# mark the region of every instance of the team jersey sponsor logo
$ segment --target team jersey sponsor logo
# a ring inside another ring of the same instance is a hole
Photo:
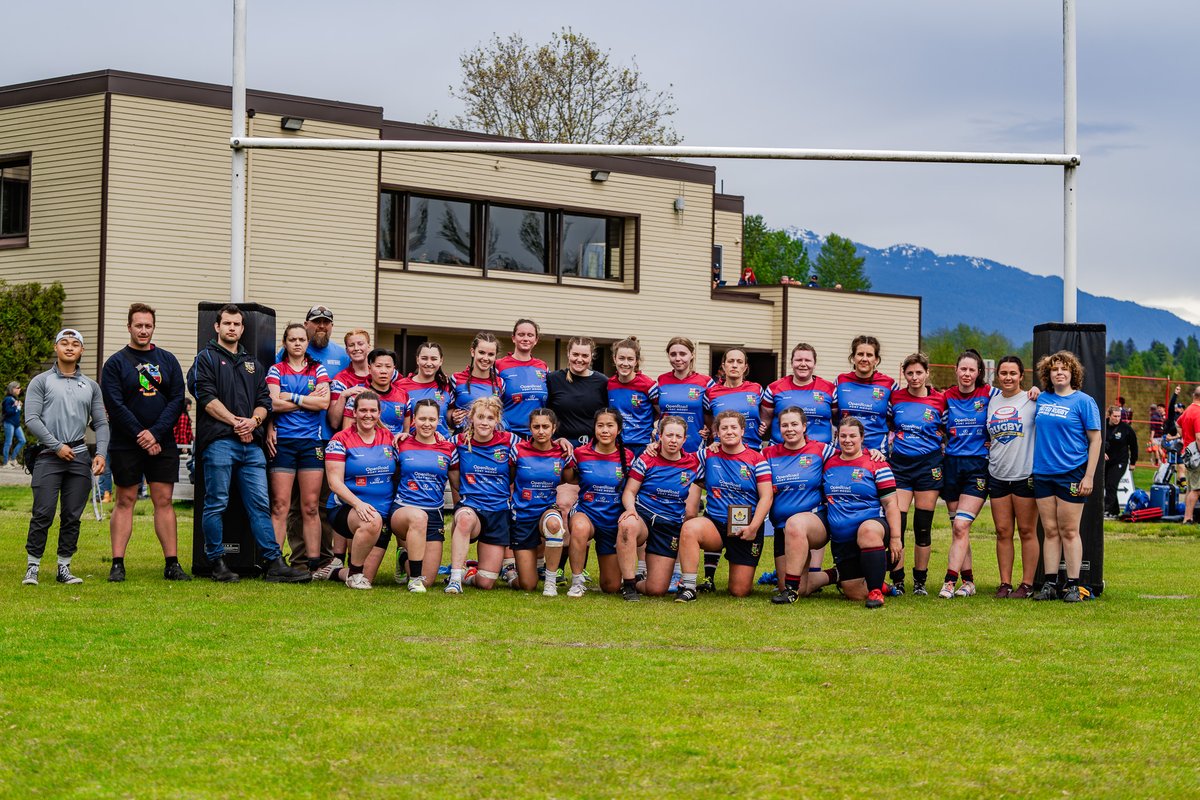
[[[865,470],[861,468],[856,468],[852,470],[851,477],[851,481],[863,481],[865,474]]]
[[[364,476],[360,476],[355,478],[355,486],[367,486],[367,478]]]
[[[583,493],[583,498],[585,502],[590,502],[594,501],[595,497],[594,493],[590,492]]]
[[[476,476],[473,474],[468,472],[464,476],[469,484],[474,485],[476,484]]]
[[[523,394],[512,394],[512,403],[517,404],[521,403],[523,398]]]
[[[254,374],[256,370],[255,369],[255,363],[247,361],[242,364],[246,372],[250,374]]]
[[[419,484],[415,481],[411,480],[407,482],[407,488],[411,491],[417,491],[419,488]]]
[[[872,398],[876,400],[881,400],[884,396],[884,391],[882,387],[872,387]]]
[[[712,494],[714,499],[721,499],[722,495],[721,491],[719,487],[714,487],[709,490],[709,493]]]
[[[529,489],[523,489],[521,492],[521,498],[528,501],[532,499],[532,491]]]

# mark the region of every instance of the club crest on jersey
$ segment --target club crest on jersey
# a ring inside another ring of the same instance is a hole
[[[309,378],[307,381],[307,388],[310,392],[315,389],[315,379]]]
[[[981,399],[975,399],[973,405],[975,411],[983,410],[984,406],[984,401]]]
[[[872,398],[876,400],[883,399],[884,395],[884,391],[882,387],[872,387]]]
[[[756,395],[751,393],[748,393],[745,395],[746,403],[751,406],[756,406],[758,402],[758,399]]]
[[[433,395],[433,399],[440,405],[442,404],[445,398],[445,394],[440,390],[435,390]]]
[[[255,374],[255,363],[248,361],[243,363],[243,366],[246,372],[250,374]]]
[[[677,537],[672,537],[670,541],[669,548],[672,552],[676,552],[678,550],[679,538]]]
[[[642,405],[643,401],[642,397],[635,394],[630,398],[631,406],[636,407]]]
[[[812,465],[814,461],[813,457],[810,455],[804,454],[806,455],[801,455],[798,459],[798,465],[802,468],[806,468]]]
[[[535,369],[534,373],[539,381],[545,381],[546,377],[546,371],[539,369]]]
[[[436,462],[439,470],[443,470],[447,468],[449,463],[447,457],[444,455],[439,454],[436,458]]]
[[[697,399],[700,395],[700,391],[698,387],[690,387],[687,391],[687,395],[688,399],[692,400]]]
[[[862,481],[865,475],[865,470],[861,468],[856,468],[852,470],[851,476],[851,480],[856,481]]]
[[[743,464],[739,466],[739,477],[743,479],[747,479],[750,477],[750,473],[748,467]]]
[[[689,484],[693,477],[693,473],[685,470],[680,472],[680,485],[685,486]]]
[[[813,391],[812,396],[813,400],[817,403],[823,403],[827,400],[825,393],[818,391]]]
[[[555,458],[552,465],[553,472],[556,477],[561,476],[563,469],[563,465],[561,461]]]
[[[935,420],[935,416],[932,409],[925,408],[922,415],[923,421],[929,422]]]
[[[507,455],[507,450],[503,448],[498,448],[493,451],[492,455],[495,461],[501,462],[505,460]]]
[[[391,445],[385,445],[382,449],[384,457],[388,459],[393,459],[395,456]]]
[[[936,481],[942,480],[943,472],[941,467],[935,467],[931,469],[931,474],[932,478]]]
[[[987,487],[987,483],[985,479],[981,477],[977,477],[975,480],[977,491],[985,491]]]

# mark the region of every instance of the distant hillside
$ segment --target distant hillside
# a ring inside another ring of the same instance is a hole
[[[1033,325],[1062,319],[1062,277],[1039,276],[988,259],[961,255],[943,255],[912,244],[900,244],[880,249],[856,243],[858,255],[865,258],[865,268],[875,291],[922,296],[922,334],[965,323],[986,331],[1000,331],[1017,345],[1031,340]],[[1078,317],[1080,322],[1104,322],[1108,327],[1108,340],[1133,340],[1140,349],[1148,348],[1154,339],[1171,346],[1178,337],[1200,336],[1200,328],[1172,313],[1113,298],[1079,292]],[[811,257],[816,258],[824,238],[809,230],[793,228],[787,233],[807,243]]]

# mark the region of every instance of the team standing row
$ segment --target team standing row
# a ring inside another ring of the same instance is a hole
[[[595,540],[602,588],[628,597],[666,592],[675,568],[681,573],[678,600],[691,601],[711,584],[721,551],[730,562],[730,592],[748,595],[762,550],[766,521],[773,525],[779,589],[773,600],[784,604],[836,581],[846,595],[882,606],[884,594],[904,591],[904,534],[911,508],[916,542],[913,591],[925,594],[933,510],[939,493],[950,509],[954,532],[942,597],[974,594],[969,534],[972,521],[990,494],[996,523],[1002,596],[1030,596],[1038,555],[1034,528],[1039,508],[1046,528],[1046,572],[1056,575],[1060,546],[1068,565],[1064,599],[1080,599],[1079,505],[1090,492],[1099,451],[1099,417],[1094,401],[1078,390],[1083,372],[1074,356],[1061,352],[1038,365],[1046,392],[1020,390],[1023,364],[1013,355],[1000,360],[996,388],[984,385],[980,356],[970,350],[957,359],[956,385],[941,393],[928,386],[929,362],[918,353],[903,361],[904,388],[880,372],[880,343],[867,335],[851,343],[851,370],[831,382],[816,375],[816,349],[801,343],[791,352],[792,373],[765,387],[746,379],[747,353],[735,348],[724,353],[720,383],[695,371],[695,344],[679,336],[666,346],[672,370],[654,381],[640,371],[641,347],[635,338],[613,344],[613,377],[592,371],[596,345],[585,337],[569,340],[567,369],[552,371],[534,355],[538,325],[522,319],[512,329],[513,352],[501,358],[494,334],[476,335],[465,370],[446,376],[442,347],[430,341],[419,346],[414,374],[402,378],[393,351],[372,347],[366,330],[347,332],[344,350],[329,342],[333,313],[323,305],[311,308],[305,323],[286,326],[278,362],[264,372],[240,346],[241,313],[231,305],[220,312],[214,341],[198,355],[188,378],[199,407],[196,448],[205,472],[204,530],[215,579],[237,579],[223,563],[222,514],[233,478],[251,498],[270,496],[268,515],[257,499],[247,499],[252,528],[277,580],[341,579],[354,588],[368,588],[393,534],[402,546],[398,567],[415,593],[432,583],[443,557],[443,494],[448,484],[455,504],[448,592],[461,592],[465,582],[486,589],[501,581],[529,590],[544,573],[544,594],[557,594],[557,569],[566,548],[571,570],[570,596],[581,596],[588,544]],[[307,570],[281,561],[289,513],[298,510],[299,535],[291,544],[307,560]],[[143,363],[115,418],[132,431],[119,412],[147,397]],[[1021,538],[1025,579],[1012,589],[1014,526]],[[143,446],[134,463],[154,483],[152,452]],[[134,316],[153,318],[152,309],[130,311],[131,346],[137,345]],[[466,558],[470,542],[478,541],[478,564],[468,569]],[[821,570],[825,544],[833,550],[835,568]],[[324,521],[318,513],[324,485],[329,490]],[[1057,595],[1051,579],[1038,597]],[[697,581],[702,550],[706,580]]]

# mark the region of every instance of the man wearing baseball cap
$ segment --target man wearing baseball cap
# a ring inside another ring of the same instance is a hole
[[[308,356],[323,366],[332,378],[350,365],[350,358],[343,346],[332,340],[333,322],[333,311],[326,305],[313,305],[306,313],[305,324],[309,340],[307,351]],[[306,563],[298,485],[294,485],[287,522],[287,539],[291,554],[291,565],[299,567]],[[333,530],[322,517],[321,558],[327,569],[333,558]],[[325,446],[336,431],[331,428],[326,415],[321,414],[320,443]],[[319,502],[321,509],[325,508],[329,493],[328,483],[323,478]],[[276,356],[276,362],[284,361],[286,355],[282,346]]]
[[[92,476],[104,472],[110,433],[100,386],[82,374],[80,363],[84,349],[84,337],[77,329],[65,328],[55,336],[55,362],[50,369],[34,377],[28,385],[25,404],[25,423],[41,447],[32,468],[33,507],[27,535],[27,569],[22,584],[38,585],[41,560],[47,544],[48,533],[56,508],[60,506],[60,525],[57,552],[57,583],[78,584],[83,580],[71,573],[70,562],[77,549],[82,512],[92,486]],[[89,460],[85,434],[89,426],[95,430],[97,454]]]

